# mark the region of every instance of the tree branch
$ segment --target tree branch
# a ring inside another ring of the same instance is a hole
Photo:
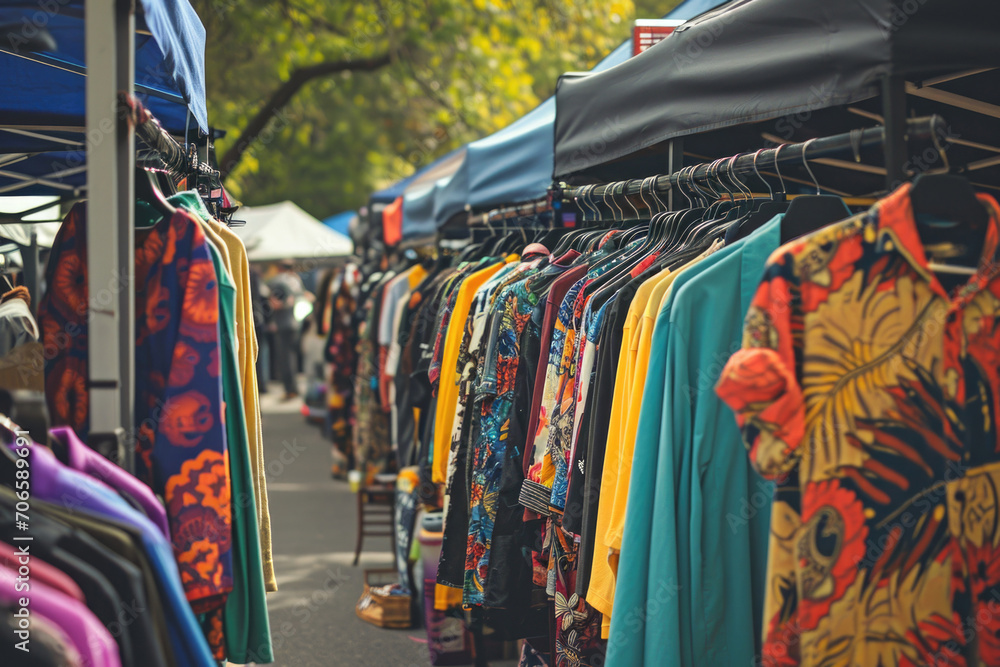
[[[227,150],[220,162],[221,175],[224,179],[237,166],[247,149],[255,142],[271,120],[292,98],[304,85],[314,79],[346,71],[374,71],[390,63],[392,54],[387,53],[378,56],[357,60],[348,60],[325,62],[300,68],[293,71],[289,78],[278,87],[250,120],[234,145]]]

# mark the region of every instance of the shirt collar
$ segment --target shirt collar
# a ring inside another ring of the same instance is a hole
[[[929,267],[929,262],[918,232],[910,196],[912,184],[907,183],[879,202],[871,209],[864,232],[866,240],[873,242],[877,253],[898,252],[926,279],[947,298],[946,293]],[[991,195],[981,193],[976,196],[989,213],[990,220],[985,239],[978,272],[968,283],[978,292],[997,271],[1000,252],[1000,207]]]

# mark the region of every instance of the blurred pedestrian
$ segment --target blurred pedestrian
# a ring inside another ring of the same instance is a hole
[[[283,400],[287,401],[298,397],[299,393],[296,381],[298,336],[299,324],[294,313],[296,303],[306,295],[302,281],[294,269],[294,261],[284,260],[278,264],[278,273],[267,283],[271,293],[269,300],[275,337],[275,367],[279,378],[285,389]]]

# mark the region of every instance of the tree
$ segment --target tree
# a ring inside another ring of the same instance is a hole
[[[635,11],[631,0],[378,0],[362,3],[337,0],[193,0],[208,32],[207,56],[210,123],[229,133],[216,143],[229,188],[248,205],[291,198],[318,217],[363,205],[371,191],[405,176],[453,148],[505,127],[550,95],[561,72],[588,69],[628,36]]]

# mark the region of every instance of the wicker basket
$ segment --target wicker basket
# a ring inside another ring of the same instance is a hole
[[[389,579],[388,586],[395,582],[399,575],[395,569],[375,569],[365,571],[364,590],[356,605],[356,613],[359,618],[379,627],[386,628],[404,629],[412,627],[411,610],[411,595],[389,595],[382,592],[388,584],[378,582],[379,579]]]

